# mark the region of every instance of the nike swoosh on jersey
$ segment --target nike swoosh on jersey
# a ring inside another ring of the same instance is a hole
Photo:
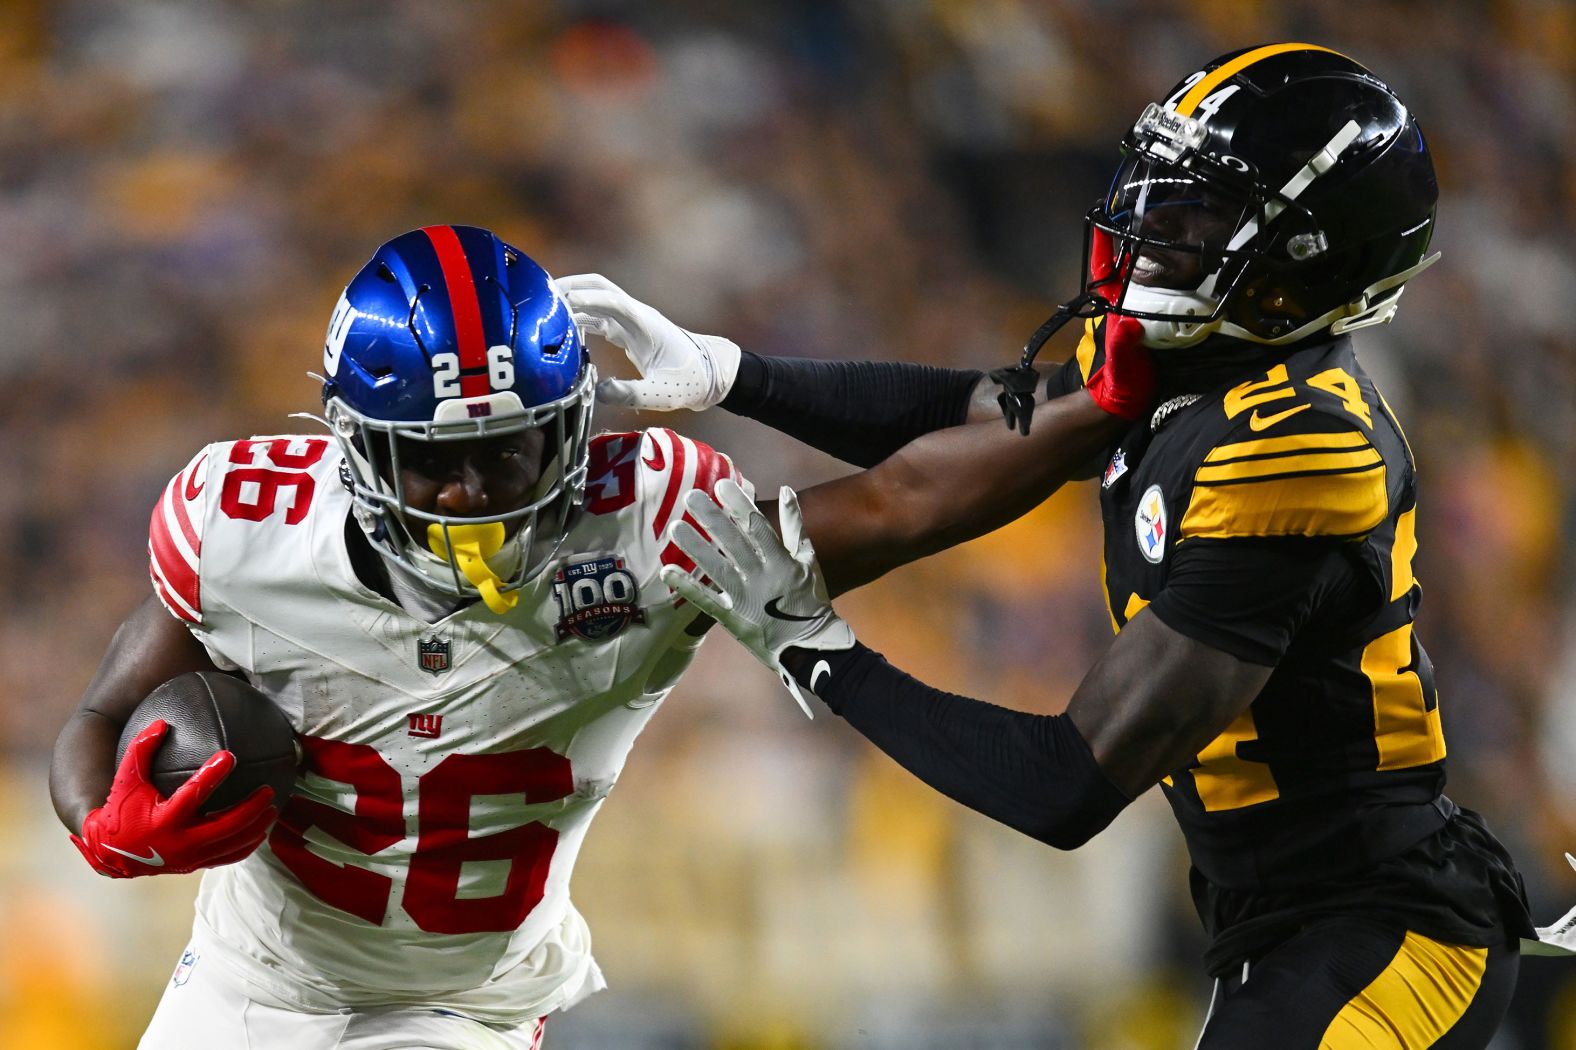
[[[1249,419],[1249,428],[1256,432],[1267,429],[1288,418],[1313,406],[1309,404],[1303,404],[1266,417],[1261,417],[1259,410],[1255,409]]]
[[[164,860],[156,850],[150,848],[150,855],[146,857],[120,849],[104,843],[104,848],[131,859],[153,867],[159,867],[164,865]]]
[[[654,471],[662,471],[665,467],[665,457],[663,452],[661,446],[653,442],[653,454],[649,457],[643,458],[643,463],[649,468]]]
[[[821,676],[825,675],[829,677],[831,673],[829,662],[823,659],[817,661],[812,670],[810,682],[810,690],[819,695],[818,683]]]
[[[767,615],[780,620],[796,622],[809,622],[818,619],[818,615],[803,616],[786,613],[778,608],[779,597],[774,597],[766,602],[764,608]]]
[[[194,485],[199,476],[206,459],[205,455],[191,470],[185,483],[183,495],[187,501],[193,500],[202,492],[206,482]]]

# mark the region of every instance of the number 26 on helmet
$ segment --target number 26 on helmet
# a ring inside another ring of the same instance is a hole
[[[440,555],[466,547],[466,536],[483,523],[495,529],[499,541],[481,552],[490,563],[507,566],[507,576],[480,580],[482,596],[493,583],[507,591],[539,572],[557,550],[585,488],[595,374],[567,306],[540,265],[487,230],[465,226],[432,226],[402,234],[382,245],[347,285],[333,313],[324,346],[323,413],[343,452],[356,518],[379,553],[457,596],[476,597],[479,578],[471,578],[463,558]],[[539,428],[544,432],[542,471],[524,504],[482,517],[462,517],[412,506],[401,477],[401,446],[486,439]],[[498,552],[504,528],[508,530],[507,550]]]

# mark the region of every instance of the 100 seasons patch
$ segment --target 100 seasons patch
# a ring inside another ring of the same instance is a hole
[[[612,639],[632,624],[646,624],[645,614],[638,606],[638,588],[634,577],[625,567],[624,559],[614,554],[569,561],[554,574],[553,592],[561,614],[555,628],[555,639],[560,642],[571,636],[596,642]]]

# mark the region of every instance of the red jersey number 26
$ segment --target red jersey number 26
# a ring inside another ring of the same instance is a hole
[[[315,492],[315,481],[306,470],[323,458],[328,446],[327,438],[278,438],[266,440],[241,440],[232,445],[220,494],[220,509],[230,518],[261,522],[283,509],[285,524],[296,525],[304,519]]]
[[[477,755],[450,754],[418,779],[417,840],[400,904],[419,928],[431,933],[454,934],[509,931],[518,927],[541,900],[559,832],[537,821],[492,834],[473,837],[470,832],[471,802],[476,795],[523,795],[526,804],[553,802],[571,795],[575,787],[569,758],[539,747],[512,752]],[[269,839],[273,852],[320,900],[375,925],[383,925],[394,884],[388,875],[366,868],[329,861],[308,848],[305,835],[312,827],[362,854],[373,855],[394,847],[407,838],[402,776],[370,745],[302,736],[308,771],[355,787],[355,812],[347,812],[299,794],[292,797]],[[462,864],[481,861],[508,862],[502,890],[492,897],[461,896]]]

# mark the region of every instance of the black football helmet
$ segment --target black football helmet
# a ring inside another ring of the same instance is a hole
[[[1122,142],[1123,159],[1107,194],[1086,216],[1084,301],[1142,321],[1146,344],[1157,349],[1190,346],[1214,334],[1273,346],[1293,343],[1329,329],[1336,333],[1391,320],[1405,282],[1438,258],[1423,258],[1432,233],[1438,191],[1432,161],[1416,119],[1393,91],[1360,64],[1321,46],[1288,42],[1245,49],[1217,58],[1176,85],[1165,101],[1149,104]]]

